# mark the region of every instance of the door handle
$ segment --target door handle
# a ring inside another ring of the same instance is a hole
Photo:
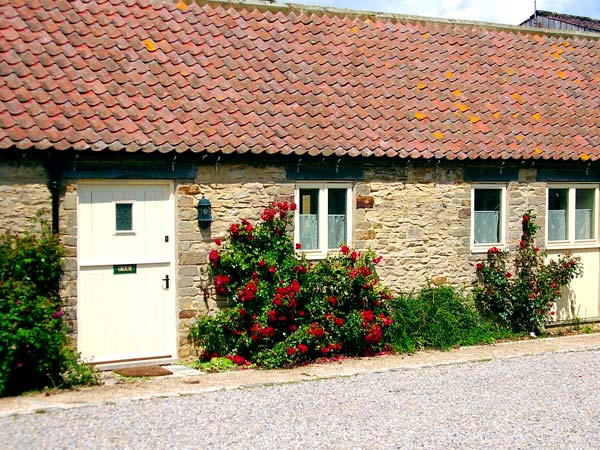
[[[169,276],[168,274],[164,276],[166,277],[161,280],[165,282],[164,288],[166,289],[169,289]]]

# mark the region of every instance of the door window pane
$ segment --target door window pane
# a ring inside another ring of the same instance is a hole
[[[115,203],[116,211],[116,231],[133,231],[132,222],[132,203]]]
[[[568,197],[569,189],[549,189],[548,202],[548,241],[567,240],[568,238]]]
[[[501,203],[502,193],[501,189],[476,189],[474,193],[474,244],[488,244],[501,242]]]
[[[300,189],[300,193],[299,197],[300,201],[299,210],[299,239],[303,249],[308,250],[318,249],[319,239],[318,205],[319,189]]]
[[[337,249],[347,242],[346,229],[347,218],[346,203],[347,189],[328,189],[328,249]]]
[[[593,239],[595,230],[594,215],[595,193],[595,189],[576,189],[576,196],[575,227],[575,240],[589,239]]]

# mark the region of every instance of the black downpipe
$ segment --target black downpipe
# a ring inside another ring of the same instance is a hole
[[[57,162],[50,152],[45,160],[45,165],[49,180],[48,182],[48,186],[51,196],[52,233],[59,234],[59,217],[60,195],[60,184],[57,166]]]
[[[59,233],[59,213],[60,191],[60,185],[58,180],[50,178],[49,184],[49,188],[51,195],[51,201],[52,227],[52,231],[55,235]]]

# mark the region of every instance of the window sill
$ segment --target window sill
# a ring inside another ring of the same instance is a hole
[[[600,248],[600,243],[597,241],[586,241],[588,242],[582,241],[578,241],[574,242],[546,243],[546,251],[566,250],[587,249],[596,249]]]
[[[338,248],[325,251],[319,250],[302,251],[297,252],[298,256],[303,257],[307,260],[312,261],[321,260],[325,259],[330,256],[333,257],[339,256],[341,254]]]
[[[482,254],[487,253],[489,249],[495,247],[499,249],[500,250],[504,250],[507,248],[505,244],[495,243],[496,244],[492,243],[493,244],[487,244],[484,246],[471,246],[470,250],[472,254]]]

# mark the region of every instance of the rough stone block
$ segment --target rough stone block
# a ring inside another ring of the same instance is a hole
[[[182,319],[188,319],[197,317],[198,313],[196,310],[192,310],[186,309],[187,310],[183,310],[179,311],[179,318]]]
[[[359,209],[372,209],[374,206],[374,197],[372,196],[360,195],[356,197],[356,208]]]

